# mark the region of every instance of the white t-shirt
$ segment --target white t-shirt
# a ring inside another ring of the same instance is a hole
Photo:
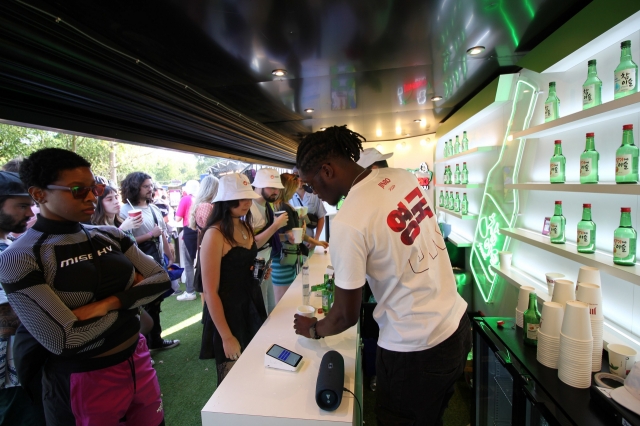
[[[252,215],[252,225],[254,233],[258,233],[264,229],[267,225],[268,221],[267,222],[266,204],[263,206],[253,200],[250,210]],[[256,257],[264,258],[267,262],[271,257],[271,248],[270,246],[265,249],[259,251]]]
[[[374,170],[351,189],[341,208],[331,222],[331,258],[335,271],[335,284],[344,289],[356,289],[362,287],[366,278],[378,303],[373,315],[380,328],[378,345],[384,349],[401,352],[420,351],[434,347],[448,338],[456,331],[468,305],[458,294],[450,260],[434,213],[425,191],[420,187],[414,175],[401,169],[384,168]]]
[[[161,212],[159,208],[153,204],[135,207],[142,211],[143,222],[140,227],[132,230],[133,235],[136,237],[147,234],[153,230],[156,224],[161,228],[163,232],[166,232],[167,228]],[[122,204],[120,212],[120,216],[122,220],[126,219],[131,208],[128,204]],[[162,258],[164,252],[164,248],[162,240],[160,238],[159,247],[159,253]]]

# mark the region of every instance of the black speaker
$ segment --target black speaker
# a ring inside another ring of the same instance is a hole
[[[341,354],[336,351],[329,351],[322,358],[318,374],[316,389],[316,402],[321,409],[328,411],[333,411],[337,409],[341,403],[344,385],[344,360]]]

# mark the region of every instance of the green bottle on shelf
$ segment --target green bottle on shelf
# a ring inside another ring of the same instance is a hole
[[[545,123],[555,120],[559,117],[559,109],[560,101],[556,93],[556,82],[549,82],[549,94],[545,102],[544,107],[544,119]]]
[[[636,250],[637,232],[633,229],[631,219],[631,208],[627,207],[623,207],[621,210],[620,225],[614,232],[614,238],[613,261],[615,264],[629,266],[635,265],[636,259]]]
[[[633,129],[633,124],[628,124],[623,126],[622,145],[616,150],[616,183],[624,184],[627,183],[638,183],[638,162],[639,148],[634,144]]]
[[[454,174],[454,184],[458,185],[459,184],[461,183],[461,175],[460,171],[459,164],[456,164],[456,168]]]
[[[580,157],[580,183],[583,184],[598,183],[599,179],[598,165],[599,161],[599,153],[595,150],[594,133],[586,133],[586,140],[585,149]]]
[[[555,210],[553,215],[550,220],[550,242],[556,244],[564,244],[566,241],[565,232],[566,220],[562,213],[562,201],[555,201]]]
[[[560,140],[556,140],[554,143],[554,153],[550,160],[550,183],[565,183],[565,173],[566,159],[562,153],[562,146]]]
[[[443,207],[444,205],[444,199],[443,192],[441,189],[439,199],[439,207]]]
[[[452,184],[453,183],[452,180],[453,180],[452,175],[451,166],[447,166],[447,174],[448,172],[447,181],[448,184]]]
[[[463,137],[461,145],[461,149],[463,152],[468,150],[469,148],[468,144],[469,142],[467,136],[467,132],[465,131],[463,131]]]
[[[638,66],[632,61],[631,46],[631,40],[626,40],[621,43],[621,56],[620,63],[614,72],[614,99],[618,99],[632,94],[637,92]]]
[[[529,293],[529,304],[528,309],[523,312],[523,331],[524,343],[528,345],[537,346],[537,337],[538,329],[540,328],[541,316],[537,306],[537,296],[535,292]]]
[[[464,184],[468,184],[468,170],[466,164],[466,162],[463,162],[463,167],[461,173],[461,183]]]
[[[596,246],[596,224],[592,221],[591,208],[591,204],[583,204],[583,209],[582,220],[577,223],[577,251],[581,253],[594,253]]]
[[[453,208],[454,212],[460,212],[460,203],[459,192],[456,192],[456,195],[454,200],[454,204]]]
[[[453,153],[455,154],[459,154],[461,151],[461,147],[458,134],[457,136],[456,134],[456,139],[455,141]]]
[[[445,140],[444,145],[444,152],[443,154],[445,158],[449,157],[450,156],[449,152],[449,148],[448,141]]]
[[[463,193],[463,199],[461,200],[461,204],[460,211],[462,215],[464,215],[468,214],[468,203],[467,194],[465,193]]]
[[[453,210],[453,191],[450,191],[449,193],[447,207],[448,210]]]
[[[601,91],[602,83],[597,75],[596,60],[588,60],[588,76],[583,86],[583,110],[585,110],[601,104]]]

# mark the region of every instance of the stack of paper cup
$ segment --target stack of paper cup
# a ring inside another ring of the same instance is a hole
[[[516,326],[523,328],[523,313],[528,309],[529,303],[529,293],[535,292],[535,288],[530,286],[521,286],[519,290],[518,303],[516,310]]]
[[[585,303],[573,300],[566,303],[560,336],[560,351],[558,363],[558,378],[569,386],[584,389],[589,388],[591,384],[593,346],[593,340],[589,315],[589,305]]]
[[[560,279],[565,277],[565,275],[560,273],[546,273],[546,279],[548,287],[548,293],[551,298],[553,295],[554,288],[555,284],[555,280]]]
[[[586,266],[581,266],[579,272],[577,280],[577,284],[582,283],[591,283],[596,284],[600,286],[601,282],[600,272],[598,268]]]
[[[564,307],[558,303],[552,302],[545,302],[542,309],[540,329],[538,330],[537,359],[540,363],[550,368],[557,369],[560,346],[560,335],[564,313]]]
[[[602,307],[602,295],[600,286],[596,284],[582,282],[578,284],[578,289],[576,295],[577,300],[588,304],[593,338],[593,347],[592,372],[599,372],[601,368],[603,345],[603,323],[604,319]]]
[[[560,304],[564,307],[568,301],[575,300],[575,289],[574,284],[572,281],[564,279],[555,279],[555,284],[553,292],[552,301]]]

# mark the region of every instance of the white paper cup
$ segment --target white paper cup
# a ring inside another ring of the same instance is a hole
[[[552,337],[559,337],[560,332],[562,327],[562,323],[564,314],[564,309],[561,304],[554,302],[544,302],[541,315],[541,323],[540,330],[546,335]]]
[[[292,228],[292,230],[294,238],[294,243],[297,244],[302,243],[303,233],[303,228]]]
[[[598,268],[586,266],[579,267],[580,268],[577,280],[577,283],[591,283],[601,285],[600,271]]]
[[[565,307],[565,311],[562,324],[561,331],[564,335],[572,339],[586,341],[593,340],[589,312],[589,305],[583,302],[572,300],[566,303]],[[590,360],[588,364],[592,364]]]
[[[287,212],[285,211],[275,211],[274,214],[275,217],[278,217],[283,214]]]
[[[626,378],[636,361],[637,353],[634,349],[624,345],[618,344],[609,344],[608,347],[610,372],[622,378]]]
[[[500,267],[505,269],[509,269],[511,265],[512,257],[512,252],[508,251],[500,251],[499,253],[498,251],[499,257]]]
[[[560,279],[565,277],[565,275],[560,273],[546,273],[546,280],[548,287],[548,293],[551,298],[553,295],[554,288],[556,279]]]
[[[573,282],[569,280],[563,279],[556,279],[554,288],[553,292],[552,301],[566,306],[567,301],[575,300],[575,287]]]
[[[518,301],[517,309],[522,312],[527,311],[529,304],[529,293],[535,292],[535,288],[530,286],[521,286],[519,290]]]
[[[582,282],[578,284],[578,288],[576,294],[576,300],[587,303],[589,306],[589,312],[592,317],[600,318],[604,318],[602,306],[602,294],[600,285]]]
[[[315,312],[315,308],[313,306],[307,305],[301,305],[297,307],[297,314],[303,316],[311,318],[314,317]]]

